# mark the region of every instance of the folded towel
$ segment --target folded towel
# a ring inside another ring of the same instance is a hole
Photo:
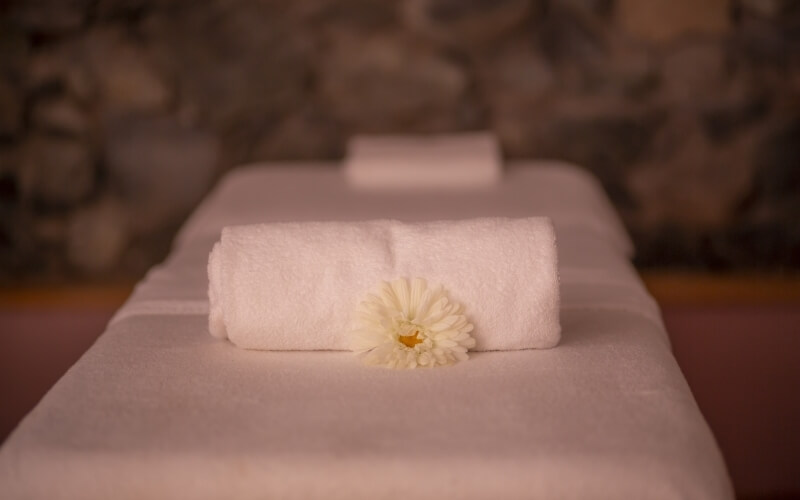
[[[272,350],[345,350],[349,348],[348,332],[356,305],[385,280],[425,277],[430,285],[442,285],[452,300],[464,305],[464,313],[474,326],[475,350],[505,350],[554,347],[560,339],[558,278],[554,229],[549,218],[487,218],[408,224],[392,220],[263,224],[225,227],[209,258],[209,328],[214,337],[227,338],[241,348]]]
[[[359,189],[396,190],[442,189],[453,190],[474,188],[493,185],[501,178],[502,166],[498,144],[495,136],[489,133],[466,133],[461,134],[434,136],[357,136],[349,141],[344,170],[349,184]]]

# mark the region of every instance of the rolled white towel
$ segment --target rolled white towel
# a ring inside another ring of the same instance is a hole
[[[550,218],[486,218],[409,224],[391,220],[341,222],[284,223],[226,227],[209,258],[210,333],[244,348],[268,350],[345,350],[349,348],[348,333],[357,304],[385,280],[423,277],[430,285],[442,285],[452,300],[460,303],[474,328],[475,350],[506,350],[554,347],[560,339],[559,296],[555,234]]]
[[[349,141],[345,160],[344,171],[348,183],[356,188],[370,190],[420,190],[425,189],[458,190],[478,188],[496,184],[502,176],[502,163],[499,146],[495,136],[489,133],[465,133],[463,134],[424,136],[356,136]]]

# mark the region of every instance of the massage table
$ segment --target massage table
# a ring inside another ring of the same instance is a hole
[[[726,499],[734,497],[723,459],[672,354],[658,308],[628,261],[634,250],[619,220],[594,178],[577,167],[557,162],[529,162],[507,165],[500,185],[471,190],[404,193],[361,191],[351,188],[334,164],[254,165],[234,170],[225,177],[183,226],[166,261],[149,272],[97,341],[17,427],[0,451],[0,498],[94,499],[189,498],[360,499],[427,498]],[[317,351],[275,352],[243,350],[209,335],[206,268],[209,251],[225,225],[262,222],[393,218],[409,221],[548,214],[554,221],[559,249],[562,341],[553,349],[470,353],[470,359],[451,367],[400,371],[364,366],[349,352]]]

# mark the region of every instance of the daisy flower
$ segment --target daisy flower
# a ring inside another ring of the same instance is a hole
[[[375,293],[370,294],[357,306],[351,337],[352,350],[361,356],[365,364],[399,368],[431,367],[453,364],[467,359],[467,350],[475,346],[475,339],[468,334],[473,328],[465,316],[461,305],[449,301],[442,287],[428,288],[426,281],[419,277],[410,281],[402,277],[391,282],[383,282]]]

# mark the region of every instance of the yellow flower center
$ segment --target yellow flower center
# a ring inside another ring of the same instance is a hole
[[[418,337],[419,331],[415,331],[410,335],[399,335],[398,338],[399,342],[408,347],[412,348],[423,341]]]

